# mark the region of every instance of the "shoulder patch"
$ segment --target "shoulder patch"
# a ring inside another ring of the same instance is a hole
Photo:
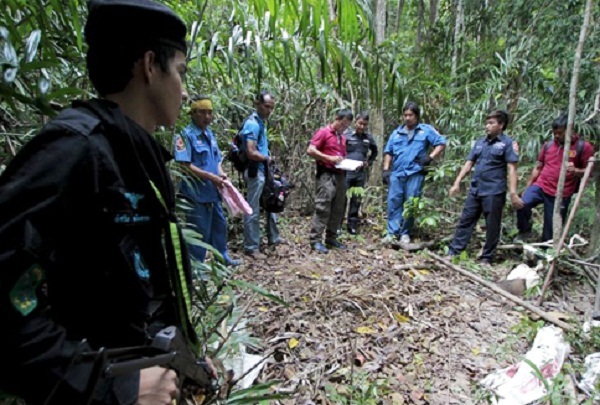
[[[9,293],[10,301],[15,309],[24,316],[26,316],[32,312],[38,305],[38,300],[36,294],[37,288],[41,285],[45,278],[45,273],[39,264],[34,264],[19,278]]]
[[[175,141],[176,150],[179,152],[184,151],[186,148],[185,141],[181,135],[177,135]]]
[[[513,141],[512,144],[513,151],[517,154],[519,154],[519,146],[517,141]]]

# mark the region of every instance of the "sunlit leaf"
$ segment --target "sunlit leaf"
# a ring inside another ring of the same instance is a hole
[[[294,349],[296,347],[300,344],[300,341],[295,338],[291,338],[288,343],[288,345],[290,349]]]
[[[406,323],[410,321],[410,318],[407,317],[399,313],[394,313],[393,315],[395,320],[400,323]]]
[[[375,329],[369,326],[362,326],[356,328],[356,332],[360,334],[372,334],[377,332]]]

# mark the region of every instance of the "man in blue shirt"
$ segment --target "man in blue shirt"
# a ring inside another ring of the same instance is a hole
[[[503,208],[505,203],[507,187],[507,167],[508,169],[510,197],[514,208],[519,209],[523,207],[523,203],[517,194],[517,182],[518,144],[509,137],[503,133],[508,123],[508,114],[498,109],[487,116],[485,128],[487,136],[476,142],[459,174],[449,192],[451,198],[458,193],[461,180],[475,167],[475,172],[472,178],[471,185],[454,238],[449,249],[449,255],[454,256],[465,250],[470,240],[474,227],[483,212],[486,222],[486,239],[480,259],[480,264],[491,265],[494,251],[499,241]]]
[[[410,243],[410,236],[414,221],[413,216],[403,217],[404,204],[410,200],[421,196],[424,184],[425,174],[425,168],[445,149],[446,139],[442,136],[431,126],[419,122],[420,110],[417,104],[409,101],[403,108],[403,115],[404,123],[391,133],[384,151],[383,176],[383,183],[389,186],[387,204],[387,212],[388,218],[387,235],[383,243],[390,243],[398,239],[403,243]],[[433,151],[429,153],[430,146],[434,147]]]
[[[185,128],[180,135],[175,136],[174,154],[175,159],[181,166],[186,177],[181,181],[180,192],[192,205],[192,209],[187,213],[187,222],[195,227],[196,231],[202,235],[202,240],[216,249],[223,257],[228,266],[238,266],[240,261],[229,258],[226,245],[227,231],[226,221],[223,211],[221,198],[218,188],[222,187],[227,177],[222,168],[222,155],[214,135],[208,126],[212,123],[213,108],[211,100],[205,96],[200,96],[192,100],[191,112],[192,123]],[[190,255],[199,262],[203,262],[206,254],[206,248],[197,245],[189,244]]]
[[[269,150],[267,130],[265,122],[274,110],[275,103],[274,96],[267,92],[263,91],[255,98],[256,110],[245,121],[241,131],[243,139],[243,146],[249,161],[248,167],[244,173],[244,178],[247,184],[247,194],[246,199],[253,211],[253,215],[244,215],[244,253],[253,259],[263,258],[259,251],[260,241],[260,198],[265,185],[265,169],[272,161]],[[276,223],[276,214],[266,212],[268,245],[274,246],[282,243]]]

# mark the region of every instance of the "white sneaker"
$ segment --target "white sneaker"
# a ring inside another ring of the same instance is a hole
[[[388,235],[382,239],[382,244],[387,245],[389,245],[397,241],[397,239],[392,235]]]
[[[409,244],[411,241],[410,236],[406,234],[405,234],[401,236],[400,241],[401,243],[405,244]]]

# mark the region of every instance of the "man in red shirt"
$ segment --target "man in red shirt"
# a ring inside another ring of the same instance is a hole
[[[310,241],[312,248],[320,253],[328,253],[328,249],[322,242],[323,230],[326,230],[325,243],[329,248],[345,249],[344,245],[337,240],[337,229],[343,218],[345,207],[345,175],[343,171],[334,167],[346,157],[346,139],[343,134],[349,127],[353,120],[353,113],[348,109],[337,110],[335,121],[331,124],[316,131],[307,150],[307,154],[315,159],[317,164],[317,170],[315,212],[311,222]]]
[[[517,211],[517,225],[519,232],[516,240],[528,240],[532,227],[531,220],[532,208],[542,203],[544,204],[544,221],[542,237],[542,241],[547,241],[553,239],[553,227],[552,220],[554,204],[564,151],[564,142],[567,124],[567,115],[562,115],[553,122],[552,128],[554,140],[544,144],[539,156],[537,165],[532,172],[522,197],[524,207]],[[579,179],[583,176],[588,160],[594,153],[593,146],[588,142],[581,139],[574,133],[571,143],[567,173],[565,181],[561,209],[561,215],[564,221],[571,197],[578,189]]]

